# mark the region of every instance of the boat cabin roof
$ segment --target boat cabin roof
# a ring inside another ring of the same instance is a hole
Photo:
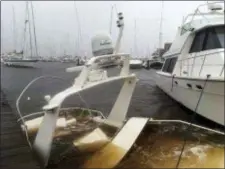
[[[194,34],[199,31],[203,29],[205,29],[209,27],[213,27],[217,26],[224,25],[224,12],[211,11],[209,12],[204,13],[198,12],[199,13],[195,12],[194,14],[189,14],[184,20],[181,26],[179,27],[178,28],[177,33],[173,42],[170,48],[163,56],[164,57],[168,57],[181,53],[181,52],[184,47],[186,41],[189,36]],[[198,11],[199,8],[198,7],[196,11]],[[190,19],[191,16],[191,21]]]

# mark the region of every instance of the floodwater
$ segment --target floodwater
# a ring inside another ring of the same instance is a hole
[[[75,73],[69,73],[65,72],[66,68],[74,65],[71,63],[42,63],[38,63],[36,68],[12,68],[1,65],[1,88],[6,95],[9,103],[16,114],[16,100],[25,86],[33,79],[40,76],[56,76],[59,78],[49,79],[43,79],[34,84],[26,91],[19,104],[20,109],[23,115],[35,112],[40,111],[46,103],[44,99],[44,95],[50,95],[52,96],[58,92],[72,85],[77,74]],[[190,121],[192,117],[193,113],[173,100],[157,87],[154,80],[156,71],[154,70],[148,70],[143,69],[139,70],[130,70],[136,74],[139,80],[137,83],[128,112],[129,117],[134,116],[151,117],[157,119],[180,119],[186,121]],[[83,92],[68,99],[62,107],[85,107],[100,110],[106,116],[108,115],[120,90],[122,83],[120,82],[116,82],[111,84],[107,84],[103,86],[99,86]],[[165,148],[165,153],[167,153],[167,147],[171,147],[174,145],[178,145],[182,144],[173,137],[164,137],[161,142],[156,142],[154,153],[153,150],[145,150],[153,153],[158,157],[161,152],[158,152],[158,147]],[[140,155],[139,158],[132,158],[133,156],[129,156],[130,160],[134,162],[126,166],[136,165],[139,166],[141,161],[146,161],[145,155],[137,149],[130,151]],[[217,125],[199,116],[196,116],[194,123],[199,124],[213,128],[217,128]],[[143,165],[148,168],[155,167],[161,168],[162,167],[168,166],[166,161],[160,161],[155,160]],[[118,72],[118,68],[111,68],[107,70],[109,76],[114,75]],[[106,152],[106,158],[112,155],[111,150],[115,153],[116,147],[113,145],[108,148],[108,155]],[[224,156],[222,148],[216,149],[212,151],[223,158]],[[95,166],[100,163],[90,161],[85,167]],[[175,165],[177,160],[174,160],[171,155],[171,168]],[[187,160],[184,165],[179,166],[182,167],[191,164],[193,160]],[[123,150],[118,149],[118,154],[114,154],[115,158],[119,154],[124,153]],[[220,166],[225,164],[220,161],[217,161]],[[166,139],[169,146],[163,143]],[[71,168],[70,162],[67,168]],[[127,168],[123,165],[119,167]],[[203,165],[195,166],[196,168]],[[216,158],[219,160],[222,158]],[[140,159],[137,161],[134,159]],[[208,158],[207,161],[211,161]]]
[[[40,76],[56,76],[60,79],[42,79],[33,84],[25,93],[20,102],[19,107],[23,115],[35,112],[40,111],[46,103],[44,99],[45,95],[52,95],[72,85],[74,79],[77,75],[77,73],[68,73],[64,70],[68,67],[74,66],[73,63],[43,62],[37,63],[36,68],[14,68],[1,65],[1,87],[6,95],[9,103],[15,111],[16,109],[16,100],[25,86],[33,79]],[[139,70],[130,70],[136,74],[139,80],[137,83],[128,112],[128,116],[135,116],[152,117],[158,119],[179,119],[187,121],[190,121],[192,112],[182,106],[173,100],[160,89],[156,85],[154,80],[155,74],[155,70],[148,70],[143,69]],[[115,82],[115,83],[93,88],[87,91],[80,93],[80,95],[68,99],[62,107],[73,106],[80,106],[95,109],[102,111],[104,115],[108,115],[118,94],[122,84],[121,82]],[[206,126],[209,125],[214,128],[215,124],[201,117],[196,116],[195,123],[199,123]],[[118,68],[111,68],[107,70],[109,76],[114,75],[118,72]]]

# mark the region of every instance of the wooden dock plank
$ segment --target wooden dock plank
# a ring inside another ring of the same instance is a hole
[[[7,102],[7,101],[3,92],[1,90],[1,131],[0,138],[1,142],[0,147],[1,151],[0,158],[1,163],[0,164],[0,168],[9,169],[40,169],[40,167],[37,163],[33,157],[31,150],[27,142],[25,137],[22,133],[19,123],[18,124],[16,120],[16,116],[12,111],[12,110]]]

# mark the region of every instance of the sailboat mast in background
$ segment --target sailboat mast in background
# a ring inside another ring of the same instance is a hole
[[[138,55],[138,51],[137,44],[137,40],[136,31],[137,33],[136,19],[134,21],[134,50],[135,52],[134,53],[136,58]]]
[[[16,38],[17,40],[16,33],[16,27],[15,14],[14,6],[12,6],[13,18],[13,22],[12,20],[13,24],[13,51],[16,52],[17,43]]]
[[[78,13],[76,2],[75,0],[74,2],[75,13],[76,17],[78,30],[77,45],[78,54],[80,57],[81,51],[82,38],[82,34],[81,36],[82,33],[81,32],[80,22],[79,18]]]
[[[109,32],[111,36],[112,34],[112,26],[113,14],[113,10],[114,6],[112,4],[111,8],[110,19],[109,28]]]
[[[33,52],[32,39],[31,27],[30,20],[30,15],[29,8],[28,4],[29,6],[28,1],[26,1],[26,10],[28,17],[28,21],[29,31],[30,45],[30,50],[31,58],[33,56]]]
[[[33,27],[34,37],[35,48],[36,54],[35,56],[38,57],[39,56],[38,52],[37,41],[36,35],[35,22],[34,13],[32,1],[30,1],[31,6],[32,18]]]
[[[160,22],[159,35],[159,44],[158,48],[161,49],[162,45],[162,27],[163,15],[163,11],[164,3],[165,2],[161,1],[161,15]]]

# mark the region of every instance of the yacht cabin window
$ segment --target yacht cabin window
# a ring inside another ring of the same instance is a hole
[[[165,72],[172,73],[174,68],[177,61],[177,57],[173,57],[171,58],[167,58],[163,66],[162,71]]]
[[[216,27],[212,27],[204,29],[196,33],[195,37],[194,39],[190,50],[189,53],[199,52],[201,51],[213,49],[224,48],[224,27],[222,26],[218,26]]]
[[[225,38],[225,30],[224,26],[220,26],[220,27],[215,28],[215,31],[218,38],[220,42],[221,48],[224,48]]]

